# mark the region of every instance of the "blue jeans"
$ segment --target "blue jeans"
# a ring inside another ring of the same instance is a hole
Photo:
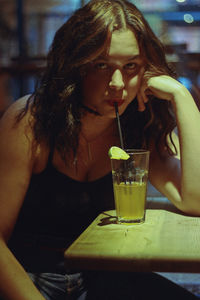
[[[40,273],[38,274],[28,273],[30,277],[43,296],[44,296],[46,300],[65,300],[72,299],[83,300],[85,299],[86,291],[83,290],[83,280],[82,275],[81,273],[77,273],[68,275],[64,275],[53,273]]]
[[[154,273],[140,273],[106,272],[91,272],[83,273],[85,274],[80,273],[65,275],[50,273],[43,273],[37,274],[29,273],[29,275],[46,300],[122,300],[144,300],[148,299],[161,300],[167,300],[171,299],[182,300],[198,299],[186,290],[163,277]]]

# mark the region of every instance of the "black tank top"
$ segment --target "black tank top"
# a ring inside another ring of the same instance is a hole
[[[114,209],[114,200],[112,182],[112,174],[110,173],[99,179],[91,182],[80,182],[72,179],[56,170],[52,164],[52,150],[47,165],[44,171],[39,174],[32,176],[28,190],[14,230],[8,245],[18,259],[27,271],[36,272],[52,272],[65,273],[63,254],[63,250],[67,248],[86,228],[100,213],[106,210]],[[146,115],[147,110],[142,113],[137,111],[137,101],[132,101],[129,107],[121,117],[122,128],[124,129],[123,135],[126,148],[141,148],[144,134],[143,130],[148,118]]]
[[[44,171],[39,174],[32,176],[28,190],[13,233],[9,242],[9,247],[27,271],[36,272],[55,272],[64,273],[63,256],[63,250],[67,248],[102,211],[114,209],[114,201],[112,183],[112,174],[110,173],[99,179],[91,182],[80,182],[72,179],[56,170],[49,159],[47,166]]]

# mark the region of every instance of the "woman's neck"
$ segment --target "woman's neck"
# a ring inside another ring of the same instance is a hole
[[[113,133],[116,132],[117,127],[116,126],[116,120],[114,119],[108,118],[101,116],[97,116],[89,114],[86,114],[82,119],[82,124],[81,133],[88,142],[91,142],[96,139],[100,136],[105,134],[108,132],[109,134],[112,130]]]

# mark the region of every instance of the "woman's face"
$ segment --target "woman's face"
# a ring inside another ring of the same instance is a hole
[[[101,115],[104,116],[115,118],[115,110],[113,104],[116,100],[118,102],[119,114],[123,113],[128,105],[136,96],[139,89],[144,71],[144,62],[140,54],[138,43],[133,32],[128,29],[123,31],[114,31],[112,34],[110,45],[103,54],[93,61],[92,61],[88,67],[86,76],[83,79],[82,86],[83,104],[96,111]]]

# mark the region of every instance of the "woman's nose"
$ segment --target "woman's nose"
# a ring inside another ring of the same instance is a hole
[[[109,83],[109,87],[113,89],[119,90],[123,88],[124,88],[125,84],[124,83],[123,76],[120,70],[118,68],[117,71],[116,69],[112,75],[111,80]]]

